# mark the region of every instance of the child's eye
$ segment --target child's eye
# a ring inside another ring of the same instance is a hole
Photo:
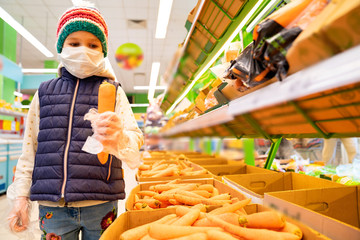
[[[99,47],[98,45],[94,44],[89,44],[89,47],[93,49],[95,49]]]
[[[75,47],[79,46],[79,43],[73,42],[74,43],[69,43],[70,46]]]

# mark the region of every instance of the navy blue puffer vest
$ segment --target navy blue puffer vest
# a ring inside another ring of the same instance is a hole
[[[93,134],[90,121],[84,121],[84,115],[88,112],[90,108],[97,108],[98,102],[98,89],[104,78],[95,76],[83,79],[78,79],[62,68],[62,77],[48,81],[41,84],[38,91],[40,103],[40,122],[38,140],[38,146],[35,158],[35,164],[33,173],[30,200],[53,201],[59,201],[63,194],[65,202],[69,202],[87,200],[97,200],[110,201],[125,198],[123,171],[121,167],[121,161],[110,155],[106,164],[102,165],[97,158],[97,155],[90,154],[81,150],[88,136]]]

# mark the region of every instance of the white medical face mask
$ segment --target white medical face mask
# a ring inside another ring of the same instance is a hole
[[[103,52],[97,51],[84,46],[78,47],[67,47],[63,48],[61,53],[58,56],[59,60],[68,71],[73,75],[81,79],[89,77],[95,75],[104,71],[105,65],[104,56]]]

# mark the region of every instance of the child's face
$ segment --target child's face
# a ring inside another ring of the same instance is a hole
[[[72,33],[68,35],[64,42],[64,46],[62,47],[77,47],[84,46],[97,51],[102,52],[102,46],[100,41],[96,36],[89,32],[85,31],[78,31]]]

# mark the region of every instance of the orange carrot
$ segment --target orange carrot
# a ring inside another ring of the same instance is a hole
[[[207,170],[203,169],[205,170],[191,171],[190,171],[182,173],[184,176],[193,176],[205,174],[207,173]]]
[[[219,190],[218,189],[214,187],[213,189],[212,196],[216,196],[219,195]]]
[[[100,85],[98,93],[98,113],[103,113],[107,111],[111,111],[114,112],[115,108],[116,91],[116,87],[112,84],[105,81]],[[104,152],[100,152],[102,153],[97,154],[98,160],[99,160],[101,164],[105,164],[108,160],[109,154]]]
[[[229,212],[233,212],[241,208],[242,208],[247,205],[251,202],[251,199],[249,198],[244,200],[243,200],[233,204],[215,209],[214,210],[210,212],[210,214],[215,215],[217,215],[223,213]]]
[[[143,203],[135,203],[134,205],[134,209],[137,210],[143,209],[142,208]]]
[[[231,195],[228,193],[222,193],[224,194],[220,194],[216,196],[211,197],[210,199],[217,200],[229,200],[231,199]]]
[[[207,192],[209,191],[203,190],[192,190],[194,191],[190,191],[201,196],[206,197],[204,198],[209,198],[211,197],[211,193]]]
[[[217,217],[231,224],[239,226],[239,215],[238,215],[235,213],[222,213],[224,214],[217,215]],[[205,218],[197,220],[193,225],[194,226],[205,226],[209,227],[213,226],[217,226],[216,224],[212,222],[207,218],[205,216]]]
[[[153,191],[143,190],[136,193],[141,196],[150,196],[151,197],[157,194],[157,193]]]
[[[252,213],[254,214],[239,216],[239,221],[240,225],[245,226],[248,228],[259,228],[272,229],[272,230],[276,229],[280,229],[284,227],[285,225],[285,220],[284,216],[274,211],[263,211],[265,212]]]
[[[154,208],[159,208],[161,204],[160,201],[159,201],[155,199],[140,199],[136,202],[142,203],[146,203],[149,207]]]
[[[167,200],[172,199],[174,198],[174,194],[168,193],[169,194],[163,193],[159,194],[157,194],[152,197],[155,199],[161,201],[169,201]]]
[[[202,199],[206,199],[206,198],[195,193],[189,191],[179,190],[175,192],[177,193],[176,194],[184,195],[185,196],[193,197]]]
[[[169,239],[176,238],[189,235],[191,234],[200,233],[205,233],[210,230],[212,229],[216,229],[221,230],[221,228],[205,227],[180,226],[166,225],[168,224],[153,223],[155,224],[151,224],[148,232],[151,237],[158,239]]]
[[[302,240],[303,234],[300,228],[294,224],[291,223],[286,221],[284,228],[283,228],[279,231],[284,232],[286,232],[294,234],[298,236],[300,240],[301,238]]]
[[[180,202],[175,199],[170,199],[168,200],[170,204],[171,203],[173,205],[180,205],[184,204]]]
[[[192,197],[182,195],[178,194],[174,194],[174,198],[178,201],[183,203],[187,205],[195,205],[199,204],[212,205],[222,205],[226,203],[231,202],[231,200],[219,200],[203,199]]]
[[[120,240],[137,240],[141,238],[147,234],[148,233],[148,229],[151,224],[160,223],[165,223],[176,217],[176,215],[174,214],[170,214],[154,222],[139,226],[135,228],[130,229],[124,232],[120,235]]]
[[[148,170],[152,167],[151,166],[146,164],[141,164],[143,165],[140,165],[138,169],[141,171]]]
[[[199,209],[190,209],[190,211],[184,215],[179,219],[172,224],[172,225],[179,226],[191,226],[197,219],[199,217],[200,211]]]
[[[141,240],[157,240],[155,239],[151,237],[149,237],[151,236],[147,234],[140,239]]]
[[[204,185],[200,185],[198,188],[198,189],[203,190],[205,190],[211,193],[215,190],[214,189],[213,185],[209,184],[202,184]]]
[[[208,240],[220,240],[218,239],[225,240],[236,240],[238,239],[234,237],[230,234],[222,231],[215,230],[211,230],[207,232]]]
[[[205,233],[195,233],[193,234],[192,234],[185,236],[177,238],[173,238],[170,240],[207,240],[207,234]]]
[[[171,167],[164,169],[157,173],[152,176],[153,177],[160,177],[173,176],[177,174],[175,173],[178,169],[175,167]]]
[[[201,211],[199,212],[204,212],[205,213],[207,209],[206,210],[206,205],[202,204],[199,204],[192,206],[191,209],[198,209]]]
[[[264,229],[257,229],[245,228],[228,223],[223,220],[218,218],[217,216],[212,216],[214,215],[207,214],[206,217],[211,221],[228,232],[235,235],[248,240],[262,239],[271,240],[299,240],[298,236],[294,234],[289,233],[285,232],[278,232],[270,230]]]
[[[157,166],[156,166],[151,169],[153,171],[166,169],[168,166],[168,164],[161,164]]]

